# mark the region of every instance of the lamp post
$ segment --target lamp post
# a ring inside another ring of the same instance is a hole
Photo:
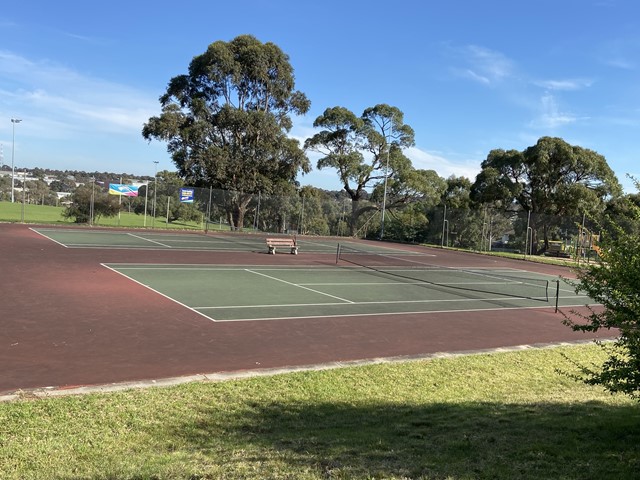
[[[391,144],[387,143],[387,150],[385,171],[384,188],[382,210],[381,227],[380,236],[380,240],[382,240],[384,235],[385,211],[386,209],[387,185],[389,164],[390,149],[390,145]]]
[[[12,126],[12,163],[11,186],[11,202],[14,203],[15,199],[14,195],[15,175],[15,164],[14,160],[15,156],[15,125],[23,120],[19,119],[11,118]]]
[[[157,187],[157,168],[159,161],[152,161],[155,165],[154,180],[154,197],[153,201],[152,222],[152,228],[154,228],[155,224],[156,211]]]

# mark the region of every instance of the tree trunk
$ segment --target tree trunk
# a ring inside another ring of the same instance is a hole
[[[242,231],[244,224],[244,218],[249,204],[252,198],[252,195],[244,194],[238,194],[232,199],[228,214],[229,222],[231,230],[235,230]]]
[[[359,216],[358,211],[358,201],[352,199],[352,206],[349,224],[349,228],[350,236],[354,237],[356,233],[357,221]]]

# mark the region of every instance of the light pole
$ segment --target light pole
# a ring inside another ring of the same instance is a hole
[[[152,223],[152,228],[154,228],[155,224],[156,209],[157,189],[157,166],[159,162],[160,161],[152,161],[155,165],[154,180],[154,197],[153,202]]]
[[[387,143],[387,150],[385,171],[384,188],[382,210],[381,228],[380,235],[380,240],[382,240],[384,235],[385,212],[386,208],[387,187],[388,173],[389,163],[390,149],[390,145],[391,144]]]
[[[11,187],[11,201],[13,204],[15,200],[14,195],[15,173],[15,164],[14,160],[15,154],[15,124],[21,122],[21,119],[17,119],[11,118],[12,126],[12,164]]]

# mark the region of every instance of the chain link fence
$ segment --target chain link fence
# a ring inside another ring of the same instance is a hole
[[[506,212],[488,208],[478,209],[454,209],[417,203],[398,209],[388,209],[383,212],[381,204],[369,201],[352,202],[343,192],[317,192],[312,195],[284,196],[260,194],[254,195],[208,188],[183,187],[159,184],[156,191],[152,182],[139,188],[138,197],[118,197],[120,212],[136,218],[135,225],[148,228],[163,228],[171,226],[206,230],[234,230],[326,236],[343,236],[390,240],[409,243],[420,243],[480,251],[497,251],[517,253],[525,255],[549,255],[593,258],[598,252],[599,232],[593,222],[585,216],[569,218],[527,213],[522,211]],[[14,203],[2,202],[0,221],[38,222],[63,221],[59,208],[42,206],[27,194],[20,192]],[[86,208],[90,215],[90,223],[97,225],[120,225],[120,219],[100,217],[92,205]],[[98,196],[107,196],[105,187],[95,186],[96,190],[86,202],[95,202]],[[45,208],[50,208],[52,213],[43,215]]]

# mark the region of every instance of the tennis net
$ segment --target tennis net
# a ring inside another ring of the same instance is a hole
[[[400,278],[406,283],[421,284],[435,288],[468,292],[468,296],[475,296],[476,292],[500,295],[505,297],[524,298],[549,302],[549,281],[545,279],[526,277],[516,270],[490,270],[483,268],[465,268],[453,267],[431,264],[428,260],[432,257],[423,254],[406,252],[383,253],[361,250],[340,244],[337,247],[336,264],[345,263],[366,269],[377,274]]]

